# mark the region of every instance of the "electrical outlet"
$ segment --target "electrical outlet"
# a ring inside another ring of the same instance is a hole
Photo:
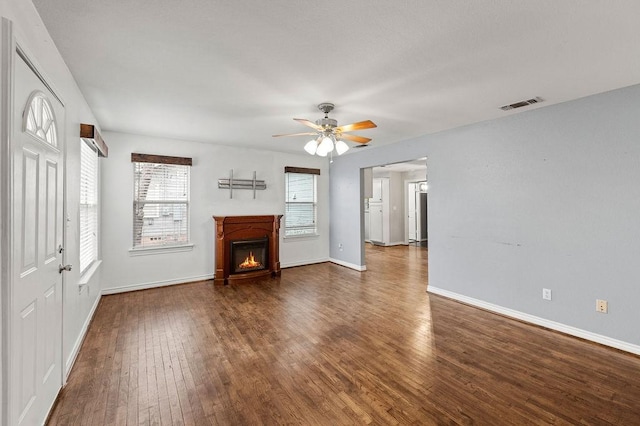
[[[552,294],[551,289],[549,289],[543,288],[542,293],[542,298],[545,300],[552,300]]]
[[[608,303],[606,300],[602,300],[598,299],[597,301],[596,299],[596,311],[602,313],[608,313]]]
[[[339,250],[342,251],[343,251],[343,245],[344,244],[340,243],[338,245]]]

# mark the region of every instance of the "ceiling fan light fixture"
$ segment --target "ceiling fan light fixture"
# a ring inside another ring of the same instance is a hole
[[[325,156],[334,149],[334,144],[332,139],[329,135],[325,135],[322,139],[318,146],[316,153],[321,156]]]
[[[304,146],[304,150],[311,155],[315,155],[318,147],[318,142],[316,139],[312,139]]]
[[[327,156],[329,152],[324,150],[321,150],[320,148],[316,151],[316,155],[320,156],[321,157],[325,157]]]
[[[335,148],[338,155],[342,155],[344,153],[349,150],[349,146],[343,141],[342,140],[338,140],[335,144]]]

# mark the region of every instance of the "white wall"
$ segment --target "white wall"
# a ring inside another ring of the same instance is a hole
[[[95,119],[78,87],[31,2],[22,0],[2,1],[1,15],[12,21],[17,44],[22,48],[63,102],[65,107],[65,122],[59,124],[60,137],[63,137],[66,145],[65,160],[65,206],[69,219],[65,227],[65,262],[75,266],[70,272],[65,273],[63,293],[63,360],[66,364],[67,374],[77,352],[92,312],[97,303],[100,290],[100,273],[99,269],[88,281],[88,286],[79,291],[80,276],[78,271],[79,257],[78,251],[79,243],[78,231],[79,227],[78,215],[79,207],[79,123],[97,124]]]
[[[329,246],[329,189],[328,160],[315,156],[246,149],[195,142],[147,137],[119,133],[105,132],[104,137],[109,146],[109,159],[102,164],[102,215],[103,291],[107,293],[212,278],[214,271],[214,222],[211,216],[242,215],[271,215],[284,213],[284,166],[319,168],[321,172],[318,181],[318,218],[319,236],[299,239],[280,239],[280,259],[282,268],[328,260]],[[192,250],[186,252],[131,256],[129,250],[132,246],[132,214],[133,172],[131,157],[132,152],[150,154],[192,157],[190,210]],[[233,199],[229,199],[229,191],[217,187],[218,178],[228,178],[230,169],[234,169],[234,178],[251,179],[255,170],[258,179],[266,181],[267,189],[258,191],[255,201],[251,190],[234,190]]]
[[[495,310],[618,347],[640,353],[640,332],[637,326],[637,302],[640,298],[640,269],[636,266],[640,245],[640,142],[640,85],[560,104],[508,115],[502,119],[488,121],[338,158],[331,166],[331,216],[342,212],[341,220],[331,223],[331,256],[347,263],[362,264],[363,259],[358,210],[360,168],[428,156],[429,180],[429,289]],[[595,299],[609,300],[609,314],[595,312]],[[553,290],[553,301],[546,301],[541,298],[542,287]],[[334,241],[343,242],[343,251],[336,251]]]

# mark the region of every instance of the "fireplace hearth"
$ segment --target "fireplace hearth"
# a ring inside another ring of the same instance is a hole
[[[213,216],[216,225],[215,264],[214,284],[223,285],[243,281],[250,281],[263,276],[279,276],[281,272],[279,258],[279,233],[281,214],[272,216]]]

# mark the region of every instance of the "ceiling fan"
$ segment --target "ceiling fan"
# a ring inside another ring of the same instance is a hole
[[[339,156],[350,148],[345,142],[345,140],[365,145],[372,139],[350,134],[348,132],[378,127],[376,124],[369,120],[338,126],[336,120],[328,117],[328,113],[334,109],[334,104],[330,103],[322,103],[318,105],[318,109],[324,113],[325,117],[318,120],[314,123],[308,120],[295,118],[293,119],[304,125],[312,128],[315,132],[307,132],[288,134],[273,135],[273,137],[292,136],[315,136],[304,147],[305,151],[312,155],[326,156],[333,151],[334,147]]]

